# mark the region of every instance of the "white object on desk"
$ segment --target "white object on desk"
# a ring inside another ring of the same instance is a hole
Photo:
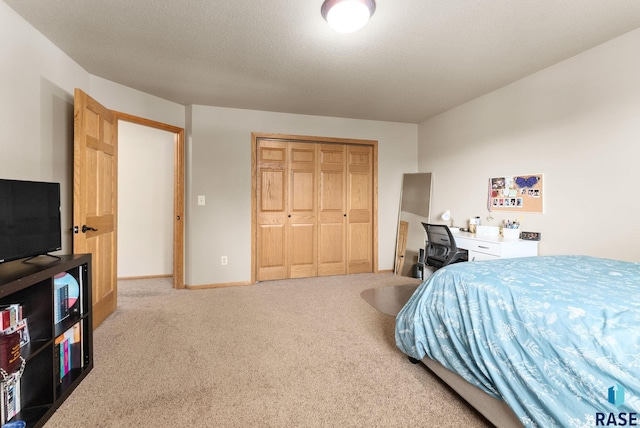
[[[485,226],[477,225],[476,228],[476,235],[497,236],[499,235],[499,227],[493,226]]]
[[[501,258],[529,257],[538,255],[538,241],[529,241],[517,239],[505,239],[499,236],[478,235],[465,232],[456,232],[452,234],[456,242],[457,247],[468,250],[468,260],[472,261],[489,260]]]
[[[502,230],[502,234],[505,239],[510,239],[515,240],[519,239],[520,235],[520,229],[511,229],[505,228]]]

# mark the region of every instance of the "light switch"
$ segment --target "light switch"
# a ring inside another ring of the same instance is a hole
[[[197,204],[200,206],[204,206],[205,204],[205,195],[198,195],[198,200]]]

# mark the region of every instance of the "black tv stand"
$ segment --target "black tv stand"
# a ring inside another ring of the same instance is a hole
[[[62,258],[58,256],[47,253],[43,254],[32,256],[23,260],[22,263],[27,263],[31,260],[41,256],[46,256],[54,258],[58,260],[58,261],[63,259]]]

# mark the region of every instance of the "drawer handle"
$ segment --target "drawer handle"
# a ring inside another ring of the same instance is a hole
[[[489,249],[490,247],[483,246],[479,245],[478,247],[484,249]]]

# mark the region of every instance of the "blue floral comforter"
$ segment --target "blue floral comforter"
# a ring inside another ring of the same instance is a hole
[[[611,414],[640,412],[640,264],[583,256],[547,256],[452,264],[437,271],[423,282],[396,317],[396,345],[406,354],[417,359],[428,356],[510,406],[525,426],[552,427],[594,427],[598,420],[610,421]]]

